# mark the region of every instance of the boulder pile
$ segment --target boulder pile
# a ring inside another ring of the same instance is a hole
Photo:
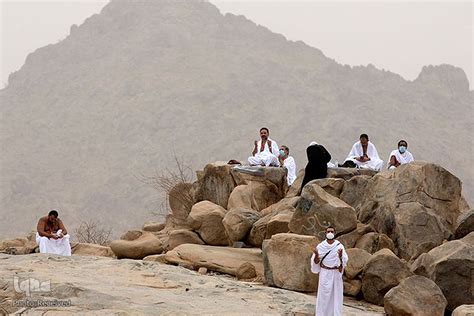
[[[201,171],[197,171],[197,182],[176,184],[169,196],[170,213],[164,223],[146,223],[141,231],[130,231],[104,249],[76,245],[77,253],[110,256],[112,251],[117,258],[139,259],[183,266],[205,274],[211,271],[229,274],[244,280],[260,280],[270,286],[302,292],[313,292],[317,290],[318,276],[310,272],[310,258],[316,245],[324,239],[325,228],[329,225],[335,227],[336,237],[346,248],[349,258],[348,264],[343,273],[344,294],[383,306],[388,315],[444,315],[445,311],[460,310],[474,303],[474,231],[474,213],[462,196],[462,185],[459,179],[440,166],[424,162],[416,162],[378,173],[348,168],[331,168],[328,173],[328,178],[311,181],[298,193],[305,170],[300,171],[293,187],[287,188],[286,170],[282,168],[233,166],[222,163],[209,164]],[[28,238],[0,242],[0,251],[27,253],[34,251],[34,239]]]

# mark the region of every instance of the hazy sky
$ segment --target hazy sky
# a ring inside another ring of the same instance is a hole
[[[423,65],[447,63],[463,68],[469,78],[471,90],[473,86],[473,1],[460,2],[450,1],[437,2],[425,1],[281,1],[249,1],[211,0],[224,13],[229,12],[243,15],[257,23],[285,36],[290,40],[301,40],[322,50],[324,54],[340,63],[352,65],[366,65],[371,63],[378,67],[397,73],[409,80],[415,80]],[[0,68],[1,77],[0,87],[5,86],[9,74],[22,66],[27,55],[38,48],[58,41],[66,37],[72,24],[80,24],[89,16],[100,11],[109,0],[76,0],[72,1],[58,0],[49,1],[35,0],[24,1],[18,0],[0,0],[1,21],[0,26],[1,33]]]

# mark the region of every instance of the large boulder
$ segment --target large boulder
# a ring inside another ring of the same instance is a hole
[[[309,292],[314,292],[317,288],[317,283],[318,279],[317,275],[312,273],[310,269],[310,260],[314,249],[318,242],[318,238],[311,236],[304,236],[295,234],[281,233],[272,236],[270,240],[265,240],[262,248],[264,261],[265,279],[268,285],[296,291]]]
[[[324,178],[322,179],[317,179],[310,182],[309,183],[318,185],[322,188],[328,193],[338,198],[339,198],[343,188],[345,181],[344,179],[340,178]]]
[[[343,244],[346,249],[354,247],[358,239],[359,239],[364,235],[370,232],[374,231],[372,227],[368,225],[358,222],[357,225],[356,229],[346,234],[340,235],[337,239]]]
[[[148,222],[144,224],[142,228],[143,231],[156,232],[162,231],[166,226],[166,223],[158,222]]]
[[[71,246],[71,250],[73,255],[86,256],[95,256],[114,257],[114,253],[110,247],[96,244],[86,243],[76,243]]]
[[[468,304],[459,306],[453,311],[452,316],[474,316],[474,305],[466,305]]]
[[[254,223],[261,218],[260,213],[249,209],[236,208],[231,210],[225,214],[222,222],[225,228],[226,233],[228,237],[231,242],[244,240],[250,231]]]
[[[205,200],[210,201],[226,209],[228,203],[229,197],[231,193],[237,185],[242,183],[243,179],[239,178],[239,175],[231,172],[233,166],[222,162],[218,162],[206,165],[203,171],[197,171],[198,179],[194,184],[194,197],[196,202],[205,201]]]
[[[244,166],[243,166],[237,166],[232,169],[232,174],[242,180],[239,184],[245,183],[249,184],[253,182],[258,182],[263,183],[270,187],[274,187],[272,191],[274,190],[278,192],[280,199],[284,197],[288,189],[287,178],[287,171],[285,168],[275,167]]]
[[[399,285],[393,288],[386,293],[384,297],[384,305],[385,313],[390,316],[414,315],[421,316],[443,316],[447,305],[447,301],[439,287],[431,280],[425,277],[415,275],[402,280]]]
[[[364,267],[362,278],[362,290],[365,300],[371,303],[383,306],[383,299],[385,294],[392,288],[398,285],[403,279],[412,275],[406,264],[396,256],[393,252],[386,248],[385,248],[372,255]]]
[[[384,248],[388,248],[393,252],[395,252],[395,247],[393,242],[387,235],[374,232],[369,232],[358,239],[354,247],[357,248],[363,249],[372,254]]]
[[[226,211],[223,207],[209,201],[203,201],[195,204],[192,208],[187,220],[190,227],[199,234],[201,238],[206,244],[218,246],[221,245],[228,245],[229,242],[222,221],[225,215]]]
[[[281,233],[287,233],[290,231],[289,228],[289,224],[293,215],[293,212],[287,211],[282,211],[277,214],[276,215],[271,217],[268,222],[266,227],[266,231],[265,238],[268,239],[272,237],[273,235]]]
[[[362,175],[353,177],[349,180],[345,181],[341,192],[339,198],[354,208],[357,214],[361,213],[360,212],[360,208],[365,201],[365,196],[370,177],[372,176]]]
[[[25,238],[17,238],[5,240],[0,240],[0,252],[16,255],[22,255],[31,253],[35,252],[37,245],[35,239],[29,237]]]
[[[182,244],[199,244],[203,246],[204,242],[195,232],[189,230],[183,229],[179,229],[170,232],[168,241],[169,245],[168,247],[170,250],[173,249]]]
[[[343,234],[354,230],[357,226],[357,217],[354,209],[346,203],[339,199],[328,193],[318,185],[309,183],[304,188],[297,206],[289,225],[291,232],[306,235],[312,235],[323,234],[328,225],[334,226],[337,234]]]
[[[411,270],[415,273],[429,278],[435,282],[441,289],[448,302],[448,309],[452,311],[458,306],[464,304],[474,304],[474,293],[473,289],[474,279],[474,274],[471,272],[474,271],[474,232],[472,232],[461,239],[447,242],[419,256],[411,266]]]
[[[300,198],[299,196],[295,197],[291,197],[291,198],[286,197],[276,203],[271,205],[260,212],[263,216],[272,213],[280,211],[289,211],[293,212],[296,208]]]
[[[457,220],[455,232],[455,238],[458,239],[462,238],[470,233],[474,231],[474,209],[465,212],[460,215]]]
[[[350,279],[344,276],[343,277],[343,294],[346,295],[356,297],[358,296],[361,290],[361,284],[362,284],[361,280],[357,279]]]
[[[354,177],[362,175],[371,177],[378,173],[377,172],[372,170],[367,169],[349,168],[328,168],[328,171],[327,178],[338,178],[346,180],[349,180]]]
[[[150,232],[140,231],[132,231],[125,234],[123,239],[119,240],[115,240],[110,243],[110,247],[118,259],[124,258],[137,259],[142,259],[148,255],[159,254],[163,251],[163,247],[162,243],[154,234]]]
[[[363,249],[353,248],[349,248],[351,249],[346,249],[347,254],[349,259],[347,265],[344,270],[344,274],[350,279],[355,279],[363,270],[365,266],[371,257],[370,253]]]
[[[450,239],[454,234],[456,220],[460,214],[461,196],[461,183],[459,179],[438,165],[424,162],[416,162],[400,166],[393,171],[389,170],[380,173],[367,180],[363,194],[357,188],[353,196],[359,195],[358,201],[350,201],[346,197],[352,195],[344,188],[340,198],[356,204],[359,211],[358,218],[361,222],[371,225],[377,232],[386,234],[394,241],[399,256],[408,260],[417,252],[418,245],[430,242],[439,245],[446,239]]]
[[[260,211],[268,207],[273,204],[277,203],[282,197],[276,186],[270,183],[268,185],[262,182],[253,181],[248,184],[239,185],[233,190],[229,198],[227,209],[230,210],[238,208],[242,208],[251,209],[256,211]]]
[[[185,220],[187,217],[194,203],[195,198],[194,197],[194,188],[193,184],[189,183],[179,182],[170,189],[168,193],[168,203],[174,217],[178,219]]]
[[[263,276],[264,272],[263,265],[262,250],[253,248],[242,248],[220,247],[190,244],[183,244],[167,252],[165,256],[165,261],[171,264],[182,265],[186,267],[191,267],[196,270],[203,266],[209,270],[236,276],[240,267],[247,262],[253,265],[258,276]]]
[[[264,216],[254,223],[247,239],[247,242],[251,245],[255,247],[261,247],[264,239],[268,239],[272,236],[279,233],[289,233],[289,223],[294,213],[290,210],[282,209],[277,209],[271,213]]]

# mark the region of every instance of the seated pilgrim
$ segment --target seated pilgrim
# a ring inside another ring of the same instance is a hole
[[[361,134],[360,137],[360,141],[355,143],[342,166],[347,167],[351,166],[360,168],[365,169],[369,169],[377,171],[381,171],[383,164],[383,160],[380,159],[378,153],[374,144],[370,142],[367,134]]]
[[[60,255],[67,256],[71,256],[71,247],[69,241],[70,237],[67,233],[67,231],[62,221],[58,217],[58,212],[55,210],[51,210],[48,215],[40,218],[38,222],[37,228],[36,241],[39,246],[40,253],[47,253]]]
[[[403,164],[406,164],[414,161],[413,155],[409,152],[407,148],[408,146],[406,141],[401,139],[398,143],[398,148],[397,150],[393,150],[390,154],[388,162],[388,169],[394,169],[399,166]]]
[[[276,142],[269,138],[269,132],[268,128],[264,127],[260,129],[260,141],[255,140],[254,144],[254,148],[252,154],[248,159],[249,164],[252,166],[271,166],[278,167],[280,166],[279,159],[279,148]]]
[[[289,148],[286,146],[282,145],[280,148],[279,153],[279,158],[280,166],[281,166],[287,169],[287,176],[288,186],[292,185],[296,178],[296,166],[295,159],[291,156],[289,156]]]

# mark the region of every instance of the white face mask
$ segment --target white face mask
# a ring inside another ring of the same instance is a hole
[[[333,238],[335,237],[334,233],[330,232],[326,234],[326,238],[329,240],[335,239]]]

